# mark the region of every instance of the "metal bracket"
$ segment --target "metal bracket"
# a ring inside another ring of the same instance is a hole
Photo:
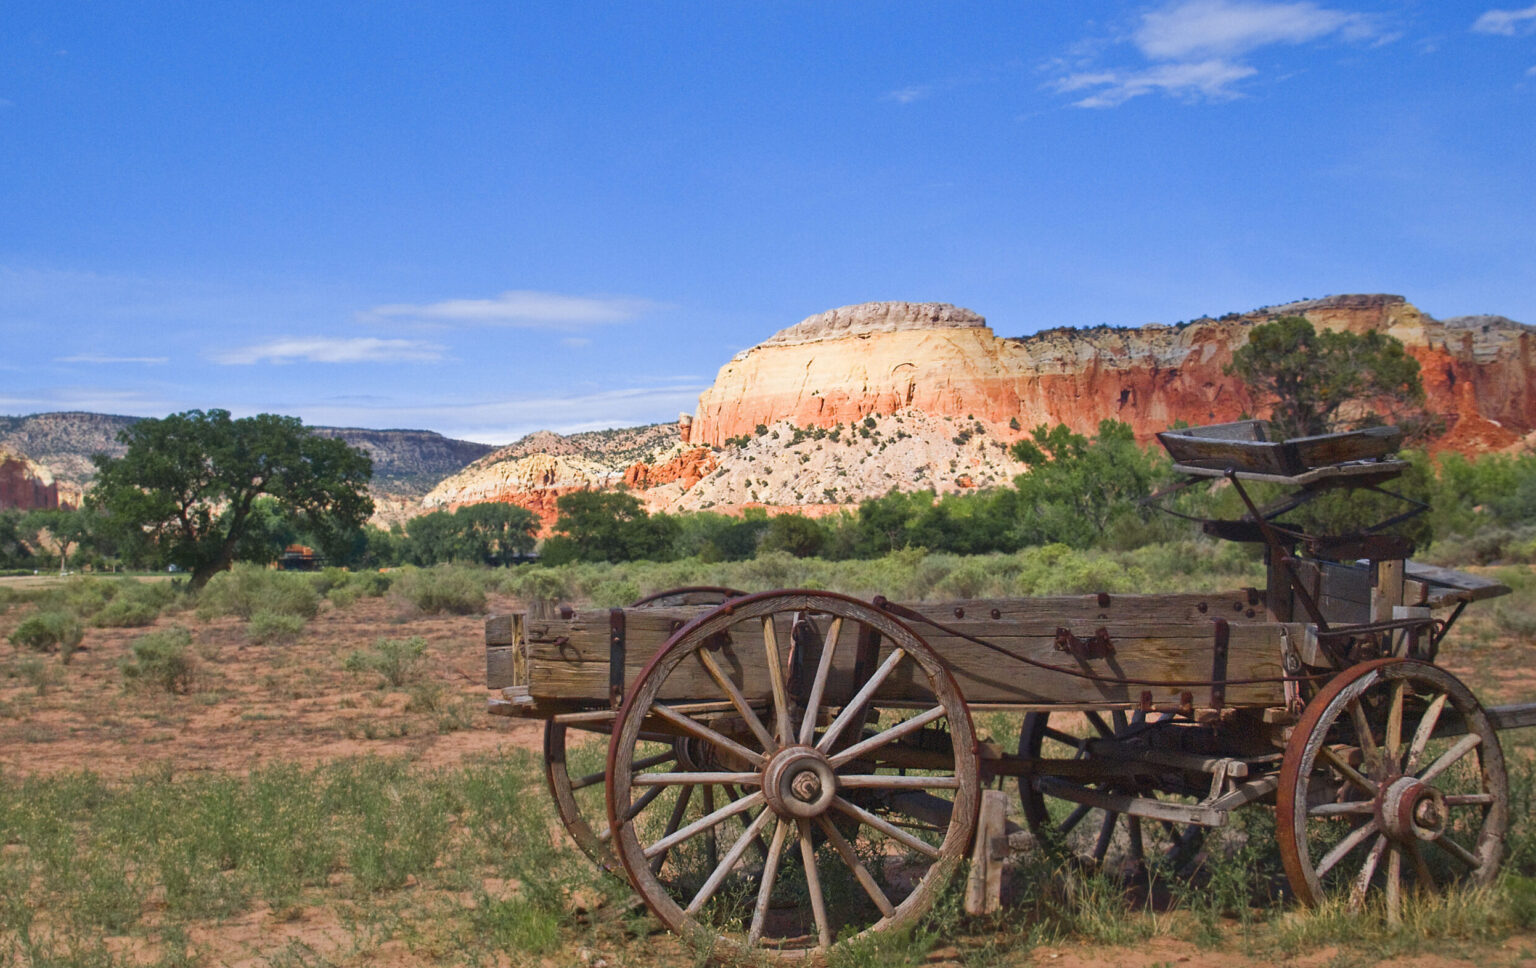
[[[1219,618],[1214,620],[1214,634],[1211,681],[1211,706],[1216,709],[1224,708],[1230,637],[1230,626],[1226,619]]]
[[[618,708],[622,703],[625,684],[626,646],[626,635],[625,612],[624,608],[612,608],[609,614],[610,645],[609,664],[609,699],[611,708]]]
[[[1098,628],[1090,639],[1081,639],[1065,627],[1057,627],[1054,646],[1056,651],[1069,653],[1079,661],[1110,658],[1115,655],[1115,649],[1107,629],[1103,627]]]

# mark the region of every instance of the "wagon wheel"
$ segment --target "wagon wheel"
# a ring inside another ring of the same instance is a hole
[[[599,762],[573,779],[569,771],[568,726],[551,720],[546,723],[544,735],[545,778],[560,820],[581,852],[604,870],[619,872],[621,866],[611,848],[603,784],[605,774]],[[716,586],[687,586],[659,592],[636,601],[630,608],[658,607],[671,604],[716,605],[746,593],[733,589]],[[655,760],[657,765],[676,761],[675,749],[672,756]],[[654,756],[663,757],[667,751],[658,749]]]
[[[1027,828],[1044,845],[1090,860],[1094,866],[1140,871],[1149,866],[1182,874],[1195,860],[1205,840],[1205,827],[1190,823],[1142,817],[1082,802],[1073,796],[1073,790],[1083,790],[1087,799],[1097,794],[1122,794],[1152,798],[1162,793],[1148,777],[1113,776],[1107,765],[1102,775],[1078,780],[1026,775],[1019,778],[1019,790]],[[1090,741],[1116,739],[1175,720],[1173,713],[1162,714],[1157,722],[1148,723],[1144,712],[1138,710],[1129,717],[1122,710],[1083,713],[1085,729],[1071,730],[1067,721],[1071,714],[1040,712],[1026,714],[1020,734],[1019,756],[1084,762],[1095,759],[1089,747]]]
[[[820,959],[837,938],[905,927],[927,912],[969,847],[979,801],[978,768],[972,723],[957,688],[936,654],[902,622],[864,603],[838,595],[799,591],[765,593],[734,601],[684,627],[648,665],[630,689],[610,743],[608,805],[616,849],[634,888],[667,927],[719,955],[746,955],[775,960]],[[691,773],[646,772],[636,746],[642,730],[667,727],[695,739],[705,770]],[[863,685],[851,681],[855,641],[878,632],[882,662]],[[915,710],[897,710],[875,694],[898,683]],[[651,808],[640,808],[645,794],[658,788],[676,791]]]
[[[1456,677],[1426,662],[1385,658],[1352,667],[1332,679],[1306,707],[1287,745],[1280,774],[1277,823],[1282,860],[1291,888],[1303,903],[1316,904],[1331,896],[1346,896],[1352,909],[1360,909],[1369,899],[1383,894],[1389,923],[1399,922],[1404,887],[1435,894],[1459,883],[1482,885],[1492,881],[1502,857],[1508,822],[1507,780],[1499,741],[1476,699]]]

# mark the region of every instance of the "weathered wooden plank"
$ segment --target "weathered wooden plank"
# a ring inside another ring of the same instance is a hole
[[[485,643],[488,647],[495,646],[508,646],[517,644],[521,639],[521,631],[524,618],[523,613],[494,613],[488,616],[485,622]]]
[[[1453,601],[1474,601],[1510,594],[1510,587],[1493,579],[1413,561],[1407,561],[1404,567],[1408,577],[1436,586],[1441,586],[1463,594],[1446,594],[1439,588],[1430,588],[1430,604],[1442,604]]]
[[[1398,450],[1403,436],[1398,427],[1378,426],[1352,431],[1291,439],[1287,441],[1302,468],[1312,468],[1345,462],[1381,458]]]
[[[1192,623],[1221,617],[1231,622],[1265,622],[1265,592],[1260,589],[1246,588],[1209,593],[1139,594],[1098,594],[997,599],[977,599],[915,604],[908,607],[939,622],[950,623],[953,619],[990,617],[1007,621],[1031,622],[1067,625],[1079,620],[1128,620],[1140,622]]]
[[[1104,623],[1117,651],[1111,658],[1080,662],[1056,648],[1055,624],[964,618],[949,617],[946,625],[1034,662],[1096,675],[1158,681],[1206,682],[1211,678],[1214,623]],[[1182,691],[1200,692],[1199,686],[1121,685],[1039,668],[959,636],[924,627],[917,632],[948,663],[967,701],[1006,703],[1063,702],[1138,703],[1145,689],[1158,704],[1178,702]],[[525,649],[528,690],[537,697],[606,702],[608,678],[608,650],[606,612],[601,623],[578,614],[572,620],[529,624]],[[771,692],[761,632],[754,622],[731,629],[731,639],[713,653],[724,671],[750,701],[767,700]],[[1227,678],[1240,679],[1280,676],[1279,625],[1235,624],[1231,625]],[[671,634],[673,618],[647,610],[628,613],[625,683],[631,683]],[[669,701],[714,696],[718,690],[701,663],[677,669],[660,695]],[[877,693],[877,701],[924,701],[932,698],[914,663],[906,663]],[[827,694],[834,702],[854,692],[853,651],[839,651],[828,674]],[[1227,703],[1268,705],[1283,701],[1279,684],[1229,685]],[[787,615],[775,629],[779,642],[790,642]],[[1083,638],[1093,635],[1093,625],[1067,625]],[[813,668],[820,655],[806,655],[798,659]],[[890,643],[883,643],[880,659],[889,654]],[[1301,626],[1292,626],[1291,635],[1301,636]]]

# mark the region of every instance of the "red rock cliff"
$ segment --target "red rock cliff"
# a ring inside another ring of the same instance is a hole
[[[1401,340],[1420,363],[1431,409],[1444,417],[1448,431],[1441,445],[1469,451],[1509,446],[1536,428],[1536,400],[1531,391],[1536,330],[1499,317],[1463,317],[1442,322],[1425,315],[1398,295],[1349,295],[1302,302],[1171,327],[1056,329],[1025,338],[998,338],[977,313],[944,304],[872,303],[838,309],[809,318],[730,360],[702,397],[688,436],[692,445],[716,445],[782,419],[800,426],[832,426],[902,409],[983,421],[1001,429],[1014,420],[1023,428],[1060,421],[1079,431],[1091,431],[1105,417],[1125,421],[1144,440],[1178,420],[1199,424],[1235,419],[1255,406],[1239,383],[1221,372],[1252,326],[1283,314],[1304,315],[1322,329],[1380,330]]]
[[[47,469],[23,457],[0,450],[0,509],[55,509],[61,506],[59,487]],[[66,492],[64,506],[69,507],[79,503],[70,492]]]

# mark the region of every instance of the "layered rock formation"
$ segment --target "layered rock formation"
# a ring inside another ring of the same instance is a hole
[[[24,457],[4,450],[0,450],[0,509],[52,509],[79,506],[79,491],[66,487],[61,498],[59,484],[46,468]]]
[[[1060,328],[1021,338],[998,338],[976,312],[938,303],[871,303],[822,312],[782,331],[728,361],[692,416],[684,413],[677,424],[580,435],[535,434],[479,461],[439,485],[427,498],[428,507],[455,507],[488,499],[517,503],[539,513],[548,530],[559,495],[586,488],[627,487],[653,510],[737,510],[754,506],[819,514],[897,489],[930,488],[940,493],[1005,484],[1024,468],[1007,456],[1008,444],[1035,426],[1059,422],[1090,434],[1105,417],[1127,422],[1144,442],[1179,419],[1195,425],[1230,420],[1258,409],[1242,386],[1222,372],[1253,326],[1281,315],[1302,314],[1324,329],[1384,332],[1402,341],[1421,366],[1430,407],[1449,429],[1435,446],[1473,452],[1516,446],[1536,429],[1536,400],[1531,391],[1536,330],[1495,315],[1434,320],[1396,295],[1345,295],[1168,326]]]
[[[828,427],[907,409],[954,418],[973,418],[1006,435],[1014,422],[1023,428],[1058,421],[1086,433],[1107,417],[1128,423],[1143,441],[1178,419],[1198,424],[1235,419],[1256,407],[1241,385],[1222,372],[1251,326],[1287,314],[1304,315],[1322,329],[1379,330],[1400,339],[1421,364],[1431,410],[1443,416],[1449,429],[1442,445],[1471,451],[1513,445],[1536,427],[1536,400],[1530,389],[1536,330],[1500,317],[1465,317],[1442,322],[1427,316],[1397,295],[1348,295],[1296,303],[1173,326],[1152,325],[1135,328],[1054,329],[1025,338],[998,338],[976,313],[940,304],[870,303],[815,315],[733,358],[702,396],[690,430],[691,442],[715,446],[782,419],[798,426]]]

